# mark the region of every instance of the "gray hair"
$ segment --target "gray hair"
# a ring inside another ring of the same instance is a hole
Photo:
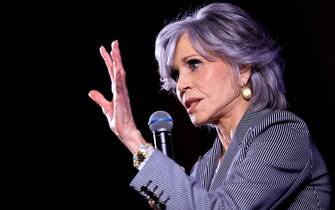
[[[213,61],[215,57],[220,57],[225,59],[233,68],[234,74],[239,75],[239,70],[246,66],[251,66],[251,75],[249,83],[253,93],[250,109],[256,111],[266,108],[275,109],[285,109],[286,105],[285,90],[283,78],[283,62],[279,53],[280,49],[276,44],[265,32],[262,27],[258,24],[244,11],[238,7],[228,3],[212,3],[200,9],[191,15],[187,15],[182,18],[167,25],[161,30],[156,39],[155,52],[156,59],[158,63],[162,89],[175,93],[176,83],[171,76],[175,48],[178,40],[182,35],[186,33],[190,39],[193,46],[197,51],[200,54],[209,61]]]

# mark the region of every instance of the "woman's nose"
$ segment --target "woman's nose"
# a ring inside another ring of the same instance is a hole
[[[179,76],[176,87],[179,92],[184,93],[187,89],[191,88],[191,80],[190,75],[187,74],[189,73],[182,71],[180,71],[179,74]]]

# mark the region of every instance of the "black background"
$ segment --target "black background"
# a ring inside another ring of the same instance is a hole
[[[117,209],[117,205],[123,208],[148,209],[146,201],[128,186],[137,171],[132,166],[132,156],[109,129],[107,122],[99,107],[86,95],[92,89],[98,89],[111,99],[110,84],[107,71],[98,51],[101,44],[110,50],[110,43],[115,39],[119,40],[123,61],[127,74],[127,82],[135,120],[146,139],[151,140],[152,136],[147,124],[150,115],[156,110],[164,110],[170,113],[174,119],[173,137],[176,161],[188,171],[196,160],[198,155],[206,151],[212,143],[212,134],[206,129],[194,128],[190,122],[185,111],[175,98],[159,90],[159,80],[156,62],[154,58],[154,44],[156,35],[163,26],[188,10],[203,5],[204,1],[165,1],[149,2],[124,0],[120,1],[85,3],[66,3],[12,4],[3,9],[11,11],[4,18],[3,46],[6,51],[2,59],[10,64],[4,70],[4,85],[2,99],[4,107],[5,132],[10,131],[6,138],[11,145],[3,148],[10,152],[4,158],[12,170],[8,170],[10,188],[7,195],[15,200],[10,204],[43,209],[55,208],[69,208]],[[313,138],[325,159],[334,180],[333,128],[334,124],[334,84],[335,76],[333,68],[335,64],[334,47],[334,9],[328,0],[286,1],[276,1],[256,0],[254,1],[231,1],[246,10],[276,38],[282,47],[282,52],[287,62],[285,78],[289,108],[308,123]]]

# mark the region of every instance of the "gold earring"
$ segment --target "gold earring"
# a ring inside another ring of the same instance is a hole
[[[249,87],[246,85],[242,87],[242,95],[245,100],[249,100],[252,96],[252,92],[250,88],[251,87]]]

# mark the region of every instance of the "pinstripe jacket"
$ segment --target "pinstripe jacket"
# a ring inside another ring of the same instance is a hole
[[[179,209],[186,210],[197,209],[201,210],[224,209],[329,209],[330,201],[330,185],[329,176],[324,162],[315,145],[311,142],[307,126],[302,120],[295,115],[287,111],[276,111],[265,110],[258,112],[247,112],[240,121],[230,145],[216,173],[215,170],[218,165],[222,148],[220,141],[216,139],[213,146],[204,156],[200,157],[192,169],[191,174],[187,175],[178,164],[157,150],[151,156],[129,185],[142,194],[160,209]]]

